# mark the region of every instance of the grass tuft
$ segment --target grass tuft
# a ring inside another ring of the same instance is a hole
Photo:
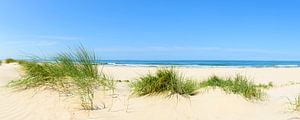
[[[46,62],[40,63],[32,61],[31,62],[25,61],[20,61],[20,63],[23,67],[27,74],[19,80],[10,82],[9,86],[16,88],[33,88],[37,87],[44,86],[50,87],[61,92],[67,93],[71,92],[78,93],[80,97],[81,101],[81,106],[87,110],[91,110],[96,108],[93,101],[94,97],[94,92],[96,87],[100,86],[112,89],[113,85],[106,75],[99,71],[98,72],[97,64],[95,64],[97,59],[94,53],[89,51],[83,47],[79,47],[75,52],[66,52],[59,54],[55,57],[55,62]]]
[[[292,108],[292,110],[297,111],[299,112],[300,110],[300,95],[298,95],[295,99],[294,101],[289,100],[289,102]]]
[[[200,83],[200,87],[210,87],[208,86],[214,87],[218,87],[222,89],[226,92],[243,95],[242,96],[249,100],[255,99],[260,100],[258,99],[262,99],[263,95],[263,89],[265,89],[273,86],[271,83],[268,85],[261,84],[257,85],[250,81],[245,77],[240,75],[236,75],[235,77],[226,79],[215,76],[210,77],[208,80]]]
[[[5,62],[6,64],[13,63],[17,62],[17,60],[10,58],[6,59]]]
[[[17,63],[21,65],[26,63],[28,61],[22,60],[17,60]]]
[[[178,94],[185,96],[192,95],[194,95],[196,90],[198,89],[197,83],[193,81],[189,80],[184,80],[184,77],[179,75],[175,70],[174,68],[162,68],[157,70],[155,74],[148,74],[139,78],[138,77],[138,81],[131,83],[130,87],[133,89],[133,94],[140,96],[150,95],[157,94],[165,93],[169,93],[169,95]]]
[[[48,63],[27,62],[26,62],[25,62],[21,64],[26,73],[27,74],[20,79],[20,80],[15,81],[11,81],[9,84],[10,87],[20,88],[24,88],[24,89],[37,87],[44,86],[48,86],[54,88],[58,90],[63,87],[57,85],[62,85],[61,80],[65,77],[62,70],[59,67],[59,65]]]

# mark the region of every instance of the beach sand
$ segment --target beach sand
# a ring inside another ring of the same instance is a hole
[[[251,102],[238,95],[232,94],[227,94],[219,89],[200,89],[197,95],[186,98],[180,96],[166,97],[161,96],[141,97],[130,96],[131,91],[128,86],[129,82],[117,82],[117,88],[114,93],[107,91],[106,92],[100,91],[96,92],[95,100],[96,104],[105,109],[90,111],[85,111],[80,109],[80,101],[74,96],[64,96],[50,89],[39,88],[22,91],[15,91],[6,87],[7,83],[12,80],[17,80],[21,75],[20,65],[15,64],[2,64],[0,68],[0,120],[88,120],[86,119],[95,120],[293,120],[300,119],[300,113],[292,111],[288,99],[293,100],[300,92],[300,68],[177,68],[177,70],[188,78],[199,80],[204,80],[213,75],[228,77],[238,74],[247,76],[256,83],[265,83],[272,82],[275,86],[265,91],[267,94],[267,100]],[[139,75],[144,75],[150,72],[154,72],[157,68],[145,67],[106,66],[99,68],[116,80],[127,80],[134,81]]]

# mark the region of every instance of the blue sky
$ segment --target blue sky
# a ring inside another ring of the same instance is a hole
[[[0,59],[9,57],[22,58],[27,55],[52,56],[54,53],[65,50],[69,47],[78,45],[82,43],[89,48],[94,50],[103,59],[165,59],[222,60],[300,60],[300,0],[80,0],[0,0]]]

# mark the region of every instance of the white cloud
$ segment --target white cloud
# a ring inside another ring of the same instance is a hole
[[[40,47],[48,46],[52,46],[56,45],[60,43],[65,43],[65,41],[81,40],[80,39],[79,37],[65,36],[60,36],[42,35],[44,36],[39,35],[37,36],[26,36],[12,37],[2,38],[0,47],[10,46],[13,47],[25,47],[42,46]]]
[[[80,37],[68,36],[55,36],[45,35],[41,35],[39,36],[35,36],[40,39],[56,40],[80,40],[81,38]]]
[[[213,47],[197,47],[179,46],[169,46],[171,47],[163,46],[151,46],[147,47],[108,47],[96,48],[96,51],[101,52],[215,52],[240,53],[248,53],[267,54],[289,54],[287,53],[282,51],[274,50],[261,49],[247,48],[231,48]]]
[[[58,43],[57,41],[43,40],[25,40],[19,41],[21,40],[18,40],[14,41],[2,41],[2,43],[1,44],[6,46],[21,47],[26,47],[41,46],[53,46],[57,44]]]
[[[212,47],[200,47],[202,48],[198,47],[197,48],[195,47],[167,47],[157,46],[154,46],[150,47],[106,47],[96,48],[96,51],[113,52],[140,52],[155,51],[159,51],[157,52],[162,51],[162,52],[165,51],[191,51],[208,50],[217,50],[220,48]]]
[[[247,52],[256,53],[271,54],[288,54],[285,52],[273,50],[259,49],[255,49],[241,48],[226,48],[228,49],[223,49],[224,51],[235,52]]]

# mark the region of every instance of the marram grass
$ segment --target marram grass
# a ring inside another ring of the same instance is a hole
[[[162,94],[167,93],[171,95],[176,94],[184,95],[185,96],[192,95],[196,94],[196,90],[201,88],[210,87],[218,87],[228,93],[232,93],[237,94],[242,96],[248,100],[261,100],[264,96],[263,90],[272,87],[272,83],[266,84],[268,85],[262,84],[256,84],[248,80],[246,76],[237,75],[231,78],[223,78],[215,76],[208,78],[208,80],[201,82],[197,82],[190,80],[186,80],[173,69],[175,68],[163,68],[157,70],[155,74],[148,74],[144,76],[138,78],[135,82],[131,83],[130,87],[132,88],[134,95],[140,96],[151,95]]]
[[[7,64],[17,62],[17,60],[10,58],[9,58],[5,60],[6,65]]]
[[[293,111],[295,111],[300,112],[300,95],[298,95],[294,100],[294,101],[289,100],[289,102]]]
[[[131,83],[130,87],[132,88],[134,94],[138,96],[143,96],[147,95],[160,94],[166,93],[170,95],[177,94],[183,95],[186,96],[190,95],[194,95],[196,90],[198,89],[198,85],[196,82],[189,80],[185,80],[183,76],[179,75],[175,70],[174,68],[162,68],[157,70],[155,74],[148,74],[139,78],[136,82]]]
[[[35,62],[29,62],[23,61],[20,63],[23,67],[27,74],[19,80],[10,82],[9,86],[16,88],[33,88],[37,87],[44,86],[50,87],[61,92],[65,92],[65,93],[69,92],[78,93],[80,96],[81,102],[81,106],[85,109],[90,110],[96,108],[93,101],[94,97],[94,92],[96,87],[100,86],[108,88],[113,88],[113,84],[111,80],[104,74],[98,70],[96,63],[95,65],[97,59],[94,53],[87,50],[83,47],[79,47],[75,52],[67,52],[59,54],[55,57],[55,62],[53,63],[45,62],[41,63]]]
[[[21,64],[26,73],[25,77],[24,75],[20,80],[15,81],[11,81],[9,84],[9,86],[17,88],[24,88],[24,89],[37,87],[41,86],[45,86],[54,87],[57,89],[61,88],[62,87],[57,85],[62,85],[62,81],[65,76],[63,71],[61,70],[59,65],[50,63],[46,63],[30,62],[25,62]]]
[[[253,100],[254,99],[258,100],[263,98],[264,92],[263,94],[263,89],[265,89],[273,86],[272,83],[267,84],[269,85],[259,84],[257,85],[247,79],[247,77],[239,75],[234,76],[236,77],[230,78],[222,78],[215,76],[210,77],[207,81],[204,81],[200,83],[200,86],[201,88],[206,87],[218,87],[222,89],[226,92],[231,93],[238,94],[244,97],[249,100]]]

